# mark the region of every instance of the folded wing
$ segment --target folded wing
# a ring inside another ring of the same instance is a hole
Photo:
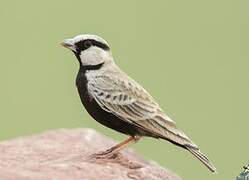
[[[88,84],[88,89],[90,93],[96,101],[104,110],[113,114],[123,120],[133,124],[140,128],[157,137],[166,139],[174,143],[182,146],[187,145],[193,147],[197,147],[186,135],[175,126],[175,122],[163,113],[159,106],[149,94],[137,83],[131,79],[127,76],[123,75],[121,80],[120,76],[115,76],[106,74],[97,76],[95,78],[91,78],[91,80]]]

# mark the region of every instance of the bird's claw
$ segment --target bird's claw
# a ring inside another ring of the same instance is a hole
[[[95,153],[91,155],[90,154],[90,158],[99,159],[106,159],[115,158],[117,155],[117,153],[115,153],[111,150],[113,149],[107,149],[109,150],[98,152],[99,153]]]

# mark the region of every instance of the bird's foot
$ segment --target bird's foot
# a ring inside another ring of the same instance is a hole
[[[108,148],[108,150],[95,153],[89,156],[90,160],[95,162],[102,163],[110,162],[113,163],[118,163],[123,166],[132,169],[138,169],[143,167],[140,163],[132,161],[131,161],[125,156],[123,156],[120,152],[116,152],[110,151]]]
[[[113,152],[112,148],[109,149],[105,151],[103,151],[96,153],[95,153],[91,155],[90,154],[90,158],[97,159],[113,159],[117,157],[119,153],[117,153]]]

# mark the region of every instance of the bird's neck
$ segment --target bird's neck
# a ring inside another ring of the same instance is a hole
[[[78,70],[84,72],[88,70],[90,70],[88,71],[93,70],[99,70],[104,64],[104,62],[94,65],[84,65],[80,64],[80,70]]]

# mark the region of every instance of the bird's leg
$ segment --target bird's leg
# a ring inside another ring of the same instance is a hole
[[[112,153],[114,154],[127,147],[128,145],[136,143],[141,137],[139,136],[130,136],[129,138],[121,142],[105,151],[106,154]]]
[[[103,152],[101,152],[94,155],[100,156],[105,155],[114,154],[125,148],[129,145],[137,142],[141,137],[142,136],[137,136],[137,135],[135,136],[131,136],[127,139],[112,147]]]

